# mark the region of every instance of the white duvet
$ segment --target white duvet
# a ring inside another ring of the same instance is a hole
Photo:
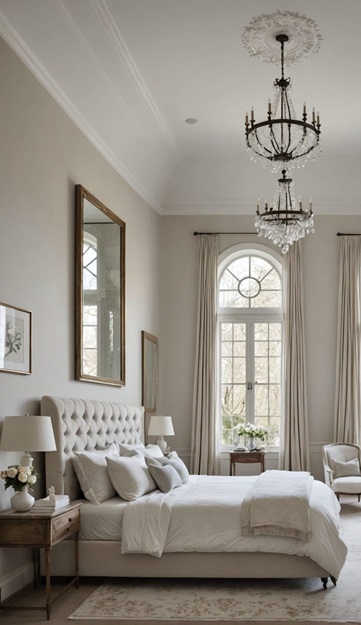
[[[197,476],[192,475],[187,483],[167,494],[155,491],[128,504],[124,510],[122,530],[122,553],[145,553],[160,557],[163,552],[265,552],[291,554],[310,557],[337,579],[346,558],[347,548],[339,536],[339,515],[340,505],[333,492],[324,483],[314,480],[310,498],[311,513],[310,517],[311,539],[306,541],[291,537],[271,536],[241,536],[241,503],[247,492],[253,485],[257,477]]]

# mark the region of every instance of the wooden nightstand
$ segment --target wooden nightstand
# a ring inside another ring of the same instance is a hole
[[[54,601],[74,584],[79,588],[79,544],[80,512],[81,502],[73,502],[51,514],[31,512],[17,512],[13,510],[8,510],[0,513],[0,547],[32,547],[34,551],[34,582],[35,586],[39,576],[39,549],[43,547],[45,554],[45,567],[46,601],[45,605],[36,607],[14,606],[8,604],[14,595],[2,602],[0,593],[0,608],[13,609],[45,609],[47,613],[47,619],[50,620],[51,605]],[[50,596],[51,587],[50,558],[52,547],[72,535],[74,535],[75,576],[61,592],[51,601]]]
[[[230,458],[230,476],[235,475],[235,463],[259,463],[261,466],[261,472],[265,471],[264,465],[265,451],[261,450],[262,451],[233,451],[229,452]]]

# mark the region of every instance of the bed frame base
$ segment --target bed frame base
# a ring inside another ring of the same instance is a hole
[[[133,577],[214,578],[321,578],[325,589],[330,576],[328,572],[309,558],[291,555],[258,552],[254,553],[203,553],[199,552],[173,553],[164,553],[161,558],[142,554],[121,554],[121,543],[114,541],[80,541],[79,545],[80,557],[80,576],[99,577]],[[51,574],[57,576],[69,576],[74,574],[74,546],[72,540],[67,540],[54,547],[51,552]]]

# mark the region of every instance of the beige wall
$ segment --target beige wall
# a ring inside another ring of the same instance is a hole
[[[223,217],[205,216],[169,216],[162,219],[163,239],[163,341],[164,349],[161,375],[164,407],[167,413],[173,415],[176,426],[176,442],[184,457],[189,457],[191,438],[192,390],[194,365],[197,279],[197,237],[193,236],[193,231],[254,231],[254,217],[228,216]],[[339,248],[340,239],[336,236],[337,232],[361,232],[361,218],[354,216],[319,216],[315,215],[316,233],[305,238],[303,242],[306,347],[307,363],[308,406],[311,460],[311,468],[316,477],[323,480],[321,445],[332,440],[333,427],[335,375]],[[268,245],[268,240],[255,236],[220,236],[220,251],[238,243],[251,241]],[[268,468],[276,468],[276,457],[268,455]],[[228,457],[224,455],[223,472],[228,471]]]
[[[33,374],[25,376],[0,372],[0,423],[6,415],[39,414],[39,399],[46,394],[135,403],[141,403],[141,330],[160,336],[161,327],[161,271],[160,218],[121,178],[77,128],[2,40],[0,40],[0,141],[0,301],[33,311]],[[126,387],[120,388],[74,381],[74,184],[83,185],[126,222]],[[0,583],[4,593],[12,586],[19,571],[25,576],[28,572],[29,552],[20,550],[0,550]],[[0,469],[18,460],[20,454],[0,452]],[[12,489],[4,493],[4,482],[0,480],[0,509],[8,508]]]

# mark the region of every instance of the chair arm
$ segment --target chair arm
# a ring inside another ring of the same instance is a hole
[[[333,473],[331,469],[328,465],[324,464],[324,469],[325,481],[326,485],[331,486],[331,485],[333,481]]]

